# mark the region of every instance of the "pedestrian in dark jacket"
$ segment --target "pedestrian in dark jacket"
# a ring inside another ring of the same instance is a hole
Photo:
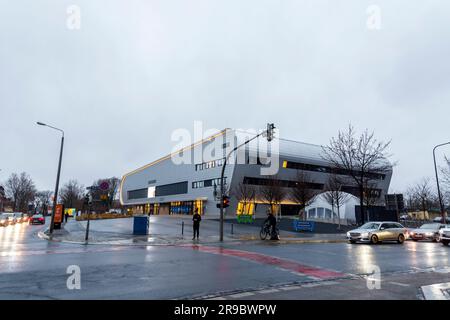
[[[65,223],[67,223],[69,215],[69,214],[67,211],[64,216],[65,220]]]
[[[195,210],[193,217],[193,240],[194,240],[196,236],[198,240],[199,237],[199,230],[200,226],[201,216],[198,212],[198,210],[196,207]]]

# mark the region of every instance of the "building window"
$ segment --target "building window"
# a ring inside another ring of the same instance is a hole
[[[342,175],[351,175],[349,170],[333,168],[328,166],[324,166],[304,163],[294,162],[284,160],[282,166],[283,168],[292,169],[302,170],[306,171],[326,173],[330,173]],[[366,174],[371,178],[377,180],[383,180],[387,177],[385,174],[373,172],[370,172]]]
[[[208,169],[218,167],[223,165],[224,159],[219,159],[215,160],[201,163],[199,164],[195,164],[195,171],[199,171]]]
[[[131,190],[127,192],[128,196],[128,200],[137,199],[144,199],[148,197],[148,188],[145,188],[141,189]]]
[[[185,181],[183,182],[175,183],[171,184],[156,186],[155,195],[157,197],[162,196],[175,195],[180,194],[184,194],[188,192],[188,183],[189,182]]]
[[[200,188],[216,186],[219,186],[220,184],[220,178],[216,178],[214,179],[203,180],[201,181],[192,182],[192,187],[193,189]],[[224,177],[224,185],[226,182],[226,177]]]

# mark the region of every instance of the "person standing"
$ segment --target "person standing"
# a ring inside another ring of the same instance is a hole
[[[67,223],[69,215],[70,214],[66,211],[64,215],[65,221],[65,223]]]
[[[200,226],[201,216],[198,212],[198,208],[195,208],[193,218],[193,241],[197,236],[197,240],[199,237],[199,230]]]

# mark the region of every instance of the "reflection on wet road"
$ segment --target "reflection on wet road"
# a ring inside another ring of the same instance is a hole
[[[223,245],[189,245],[167,246],[132,246],[84,245],[46,241],[39,238],[38,233],[45,226],[31,226],[25,223],[0,228],[0,299],[35,298],[91,299],[95,298],[142,299],[162,299],[194,296],[223,291],[232,291],[276,284],[326,279],[354,274],[365,274],[371,271],[374,265],[379,266],[382,272],[404,272],[426,268],[443,268],[449,265],[450,248],[437,243],[409,242],[404,244],[354,245],[344,243],[314,244],[277,244],[266,242],[251,242],[231,243]],[[66,270],[71,264],[81,267],[82,290],[68,290],[66,286],[67,275]]]

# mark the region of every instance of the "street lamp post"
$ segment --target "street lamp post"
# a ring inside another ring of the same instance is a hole
[[[440,188],[438,173],[436,161],[436,157],[435,153],[436,149],[442,146],[449,145],[450,145],[450,142],[446,142],[438,145],[433,148],[433,156],[434,164],[436,179],[438,195],[440,208],[443,221],[441,222],[445,223],[445,210],[443,202],[441,193]]]
[[[229,158],[233,152],[257,138],[262,135],[266,135],[268,141],[270,142],[273,138],[273,131],[275,128],[274,124],[268,124],[267,129],[258,134],[252,138],[248,140],[237,146],[230,151],[225,158],[222,168],[221,172],[220,185],[220,241],[223,242],[224,228],[224,205],[223,201],[224,193],[224,174],[226,165]]]
[[[58,168],[57,172],[57,176],[55,188],[53,206],[51,220],[49,232],[51,236],[52,232],[53,234],[54,227],[54,223],[56,208],[58,196],[59,184],[61,167],[63,151],[64,143],[64,132],[63,130],[46,124],[41,122],[37,122],[38,125],[45,126],[61,132],[62,133],[60,151]]]

